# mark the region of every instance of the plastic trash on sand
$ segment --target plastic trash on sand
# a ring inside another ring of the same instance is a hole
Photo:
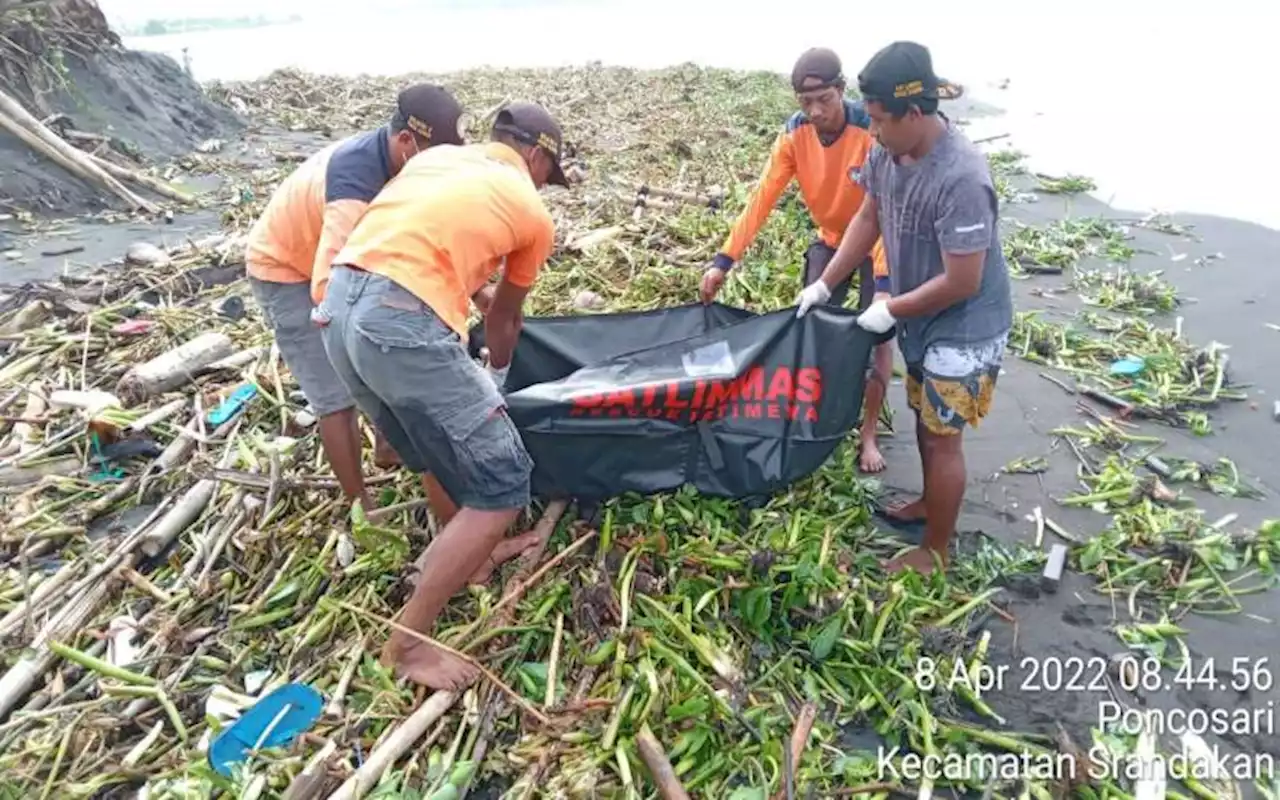
[[[304,684],[292,683],[283,686],[263,698],[242,714],[240,718],[214,740],[208,754],[210,764],[220,774],[229,776],[234,765],[244,760],[250,750],[285,746],[310,727],[320,715],[324,701],[318,691]]]
[[[1134,356],[1130,356],[1113,362],[1110,368],[1111,375],[1127,377],[1132,377],[1141,374],[1145,368],[1145,361],[1139,357]]]
[[[246,384],[239,387],[225,400],[208,414],[208,424],[212,426],[220,425],[230,419],[242,408],[257,395],[257,387],[251,384]]]

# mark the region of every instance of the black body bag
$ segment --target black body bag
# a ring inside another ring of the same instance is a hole
[[[534,462],[533,493],[541,497],[598,501],[629,492],[648,494],[672,490],[689,483],[706,495],[741,498],[770,494],[816,471],[858,422],[873,347],[894,334],[872,335],[857,325],[855,311],[819,306],[797,320],[794,308],[759,314],[718,304],[696,304],[642,312],[525,319],[505,386],[508,409]],[[474,357],[484,345],[483,324],[471,329],[470,348]]]

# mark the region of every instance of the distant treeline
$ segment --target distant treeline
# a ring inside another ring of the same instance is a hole
[[[123,35],[140,36],[150,36],[199,31],[225,29],[237,29],[261,27],[276,24],[298,22],[303,18],[299,15],[293,14],[286,18],[269,18],[264,15],[255,17],[245,16],[233,18],[193,18],[171,19],[150,19],[145,24],[132,26],[122,26],[119,30]]]

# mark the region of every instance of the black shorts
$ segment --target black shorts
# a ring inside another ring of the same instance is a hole
[[[836,251],[820,240],[813,242],[805,252],[805,263],[804,286],[808,285],[819,278],[834,256]],[[870,306],[875,292],[874,262],[869,255],[856,271],[859,277],[859,286],[858,309],[863,310]],[[851,275],[833,289],[829,305],[844,306],[851,288],[853,275]]]

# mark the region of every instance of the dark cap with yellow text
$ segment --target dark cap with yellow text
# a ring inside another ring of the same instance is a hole
[[[546,109],[536,103],[514,102],[502,107],[495,116],[494,129],[508,134],[525,144],[540,147],[551,157],[553,169],[547,182],[568,188],[569,184],[561,165],[563,138],[560,126]]]
[[[435,84],[421,83],[407,87],[398,94],[391,124],[393,131],[410,130],[430,146],[441,144],[464,144],[464,133],[462,124],[463,110],[460,104],[446,88]]]
[[[900,101],[954,99],[963,94],[961,87],[937,76],[934,72],[930,52],[926,47],[915,42],[899,41],[886,46],[872,57],[858,76],[858,88],[863,98],[870,101],[889,102]]]

